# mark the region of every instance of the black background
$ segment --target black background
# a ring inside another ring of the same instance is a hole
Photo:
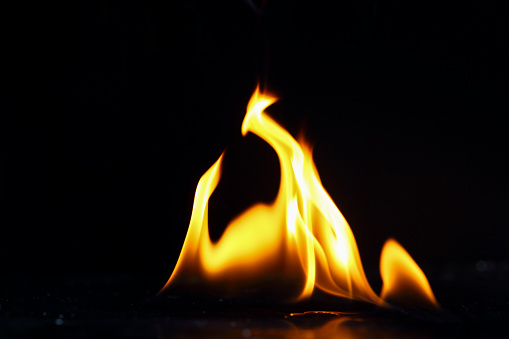
[[[420,264],[434,264],[508,260],[508,172],[506,126],[508,82],[508,3],[497,1],[481,1],[458,5],[432,4],[425,1],[354,1],[335,4],[319,1],[268,1],[261,16],[253,9],[261,4],[238,0],[149,2],[111,0],[29,5],[1,5],[2,39],[0,185],[0,229],[2,274],[31,276],[68,274],[147,273],[158,275],[163,283],[174,267],[187,230],[195,188],[200,177],[227,147],[224,177],[211,200],[211,234],[218,239],[228,220],[256,201],[270,201],[275,196],[279,178],[277,158],[270,148],[254,136],[240,137],[240,127],[247,102],[259,79],[282,99],[268,112],[296,137],[302,130],[315,146],[315,161],[325,187],[352,226],[363,260],[368,267],[376,267],[383,242],[390,236],[400,241]]]

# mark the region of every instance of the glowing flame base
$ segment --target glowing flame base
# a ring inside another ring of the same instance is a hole
[[[189,229],[177,264],[163,291],[182,278],[204,281],[217,286],[226,286],[233,290],[261,282],[265,277],[278,275],[287,277],[300,289],[292,299],[299,300],[310,297],[315,287],[336,296],[378,304],[383,303],[382,299],[372,290],[366,278],[353,234],[347,222],[322,185],[312,158],[312,148],[304,141],[298,142],[263,111],[276,101],[275,97],[260,92],[258,87],[249,102],[241,130],[243,135],[254,133],[268,143],[277,153],[281,169],[280,187],[276,198],[272,204],[256,204],[237,217],[228,225],[219,241],[214,243],[210,240],[208,226],[208,201],[219,181],[223,154],[200,179],[196,191]],[[412,295],[417,294],[430,305],[437,305],[426,277],[404,249],[394,241],[390,241],[390,246],[385,246],[382,255],[382,278],[384,282],[382,297],[410,291]],[[398,279],[403,279],[404,283],[398,284]]]

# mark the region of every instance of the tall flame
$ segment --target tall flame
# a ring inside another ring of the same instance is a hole
[[[268,143],[276,152],[280,162],[281,178],[278,194],[272,204],[256,204],[231,221],[218,241],[214,244],[210,239],[208,225],[208,201],[219,181],[223,154],[201,178],[197,187],[189,229],[177,264],[163,291],[181,277],[190,276],[212,282],[224,281],[231,285],[240,284],[281,270],[293,276],[301,276],[300,291],[295,297],[301,299],[310,297],[315,287],[336,296],[375,303],[384,303],[372,290],[366,278],[353,234],[346,220],[323,187],[312,158],[312,148],[304,141],[298,142],[263,111],[278,99],[262,92],[257,87],[249,102],[241,130],[244,136],[251,131]]]

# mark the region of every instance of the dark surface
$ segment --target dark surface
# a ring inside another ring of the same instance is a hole
[[[0,319],[0,334],[3,338],[32,336],[36,337],[71,338],[107,337],[146,338],[232,338],[236,337],[271,338],[367,338],[375,337],[420,338],[458,337],[485,338],[506,338],[509,333],[509,294],[507,278],[509,263],[488,263],[488,267],[480,272],[474,263],[452,271],[447,265],[433,271],[431,282],[442,308],[441,312],[411,308],[379,309],[371,305],[353,303],[329,297],[299,304],[292,304],[270,301],[262,296],[257,299],[244,300],[221,298],[200,295],[184,297],[176,295],[156,296],[159,287],[152,276],[108,276],[25,280],[2,283]],[[330,313],[296,313],[304,311],[327,311]]]

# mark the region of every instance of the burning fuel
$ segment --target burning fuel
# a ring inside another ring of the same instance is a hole
[[[171,276],[162,291],[166,290],[177,281],[184,279],[199,281],[218,286],[229,286],[231,291],[255,284],[268,276],[283,275],[298,285],[298,291],[293,297],[294,301],[309,298],[315,288],[335,296],[377,304],[384,304],[384,300],[394,300],[404,304],[407,297],[413,300],[424,300],[425,304],[439,306],[424,274],[406,251],[395,240],[389,240],[384,247],[381,256],[381,273],[384,285],[380,297],[373,291],[366,278],[353,233],[344,217],[322,185],[312,157],[312,148],[304,141],[297,142],[292,136],[265,113],[265,109],[277,100],[274,96],[260,92],[258,87],[250,99],[241,129],[242,134],[253,133],[269,144],[279,157],[281,176],[278,194],[272,204],[255,204],[231,221],[218,241],[214,244],[209,237],[208,218],[208,201],[220,179],[223,154],[201,178],[197,186],[189,228],[177,263]]]

